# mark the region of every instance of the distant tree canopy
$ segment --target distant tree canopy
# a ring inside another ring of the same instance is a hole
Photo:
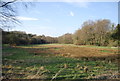
[[[120,40],[120,24],[118,24],[112,33],[113,33],[112,36],[113,39],[116,40]]]
[[[112,32],[111,37],[113,40],[117,42],[120,47],[120,24],[118,24],[114,29]]]
[[[73,44],[72,34],[68,33],[67,33],[59,37],[58,38],[58,43],[69,44]]]
[[[55,38],[42,35],[43,36],[38,36],[31,34],[27,34],[24,32],[19,31],[15,31],[9,32],[3,31],[2,33],[3,37],[2,35],[3,39],[2,37],[3,41],[2,40],[3,44],[17,45],[22,45],[35,44],[40,44],[53,43],[57,43],[57,39]]]
[[[74,34],[74,44],[81,45],[93,45],[102,46],[106,46],[114,43],[114,46],[117,46],[117,42],[112,39],[115,39],[117,37],[118,39],[119,35],[115,32],[118,31],[118,26],[114,28],[112,22],[111,24],[110,20],[104,19],[105,20],[100,20],[94,21],[90,20],[83,23],[82,28],[77,30]]]
[[[81,29],[76,30],[74,34],[68,33],[65,34],[61,36],[57,37],[53,37],[42,35],[36,36],[38,35],[32,34],[26,34],[25,32],[17,31],[13,31],[9,32],[3,31],[3,44],[10,44],[10,45],[14,44],[19,45],[36,44],[44,44],[55,43],[68,44],[85,45],[89,45],[106,46],[118,46],[118,42],[120,45],[120,26],[119,24],[116,26],[109,21],[111,20],[104,19],[103,20],[99,20],[95,21],[90,20],[83,23]]]

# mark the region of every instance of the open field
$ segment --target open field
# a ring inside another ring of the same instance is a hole
[[[80,46],[69,44],[43,44],[41,45],[37,45],[19,46],[12,47],[5,45],[3,45],[3,63],[2,67],[3,71],[3,78],[6,79],[47,79],[51,80],[58,79],[106,79],[117,78],[119,74],[118,73],[118,48],[105,47],[89,46]]]

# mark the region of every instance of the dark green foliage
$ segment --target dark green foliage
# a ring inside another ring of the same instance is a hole
[[[113,38],[116,40],[120,40],[120,24],[118,24],[114,30],[112,35],[112,39]]]
[[[2,34],[2,40],[3,44],[17,45],[21,45],[34,44],[40,44],[53,43],[57,43],[57,38],[49,37],[47,36],[46,38],[44,35],[40,36],[38,36],[31,34],[27,34],[24,32],[19,31],[15,31],[9,32],[3,31]]]
[[[116,46],[120,46],[120,24],[118,24],[112,32],[111,36],[114,41],[118,41],[117,42],[118,45]]]

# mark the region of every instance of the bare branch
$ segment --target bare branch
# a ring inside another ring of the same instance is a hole
[[[14,1],[6,2],[7,3],[3,2],[4,4],[3,3],[0,7],[3,7],[11,3],[13,3],[18,0],[12,0]],[[0,3],[1,3],[1,2],[0,1]]]

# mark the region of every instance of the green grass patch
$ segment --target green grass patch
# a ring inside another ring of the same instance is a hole
[[[99,50],[102,52],[113,53],[112,51],[104,50]]]
[[[110,69],[112,71],[117,71],[117,65],[116,65],[113,63],[106,63],[105,60],[101,61],[98,60],[94,61],[85,61],[80,59],[64,57],[60,56],[46,56],[49,54],[44,54],[44,53],[39,56],[35,56],[34,53],[30,53],[26,48],[18,48],[8,47],[6,46],[3,50],[3,54],[7,54],[5,55],[3,55],[3,72],[6,76],[10,74],[7,73],[11,71],[8,70],[11,70],[12,74],[13,72],[15,76],[12,78],[20,78],[24,79],[29,75],[35,75],[42,66],[44,67],[44,70],[41,72],[45,71],[44,74],[45,75],[49,78],[51,79],[60,69],[64,68],[65,64],[68,66],[62,71],[60,73],[56,78],[57,79],[87,79],[88,77],[90,78],[92,77],[91,74],[97,75],[105,73],[109,73]],[[32,45],[34,51],[34,47],[38,46],[41,50],[41,48],[47,50],[46,48],[40,46],[43,46],[41,45]],[[83,67],[86,66],[88,67],[88,72],[86,73],[82,67]],[[25,47],[32,47],[30,46],[22,46]],[[19,76],[20,74],[21,73],[24,75],[20,76]],[[76,66],[79,64],[79,67]],[[49,70],[47,71],[45,70]],[[19,75],[17,75],[18,73]]]

